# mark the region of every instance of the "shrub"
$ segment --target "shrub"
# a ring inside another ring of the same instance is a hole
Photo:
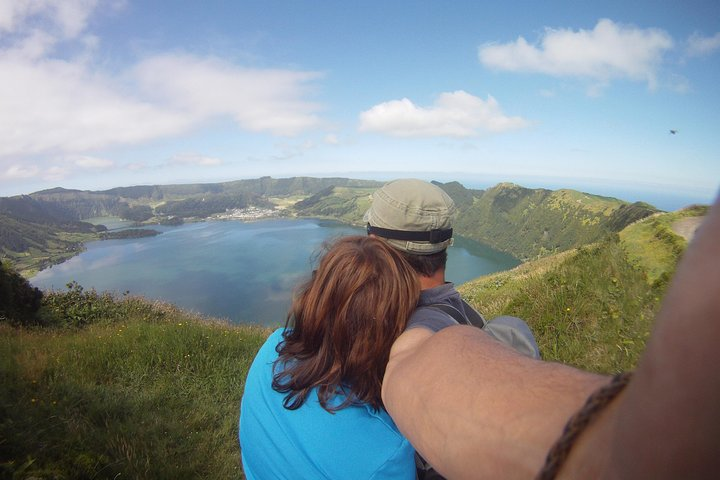
[[[43,295],[42,291],[30,285],[28,281],[20,275],[7,263],[0,262],[0,321],[6,321],[15,326],[22,325],[33,325],[39,323],[38,312],[40,308]]]
[[[46,322],[55,326],[68,327],[82,327],[100,321],[112,321],[121,315],[122,306],[111,293],[105,292],[99,293],[94,289],[85,290],[78,282],[72,281],[66,285],[67,292],[51,291],[45,295],[43,303]]]

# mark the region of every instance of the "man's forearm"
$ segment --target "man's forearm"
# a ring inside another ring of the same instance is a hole
[[[558,364],[533,360],[517,354],[475,327],[456,326],[447,328],[434,335],[430,334],[410,346],[406,345],[399,354],[392,353],[384,381],[383,398],[386,408],[401,430],[421,454],[441,473],[450,478],[532,478],[542,466],[548,450],[560,434],[568,418],[582,405],[589,394],[608,381],[606,377],[591,374]],[[401,347],[405,342],[402,336],[398,340]]]

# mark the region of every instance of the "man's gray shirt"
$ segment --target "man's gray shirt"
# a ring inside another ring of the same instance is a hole
[[[460,295],[452,283],[448,282],[439,286],[421,291],[417,307],[411,316],[406,329],[419,328],[426,328],[432,331],[437,332],[449,326],[459,324],[456,320],[447,313],[435,308],[421,308],[439,304],[448,304],[464,314],[465,308]],[[499,316],[486,323],[482,329],[492,337],[504,344],[529,357],[539,359],[540,355],[539,349],[532,333],[527,324],[519,318],[508,316]]]

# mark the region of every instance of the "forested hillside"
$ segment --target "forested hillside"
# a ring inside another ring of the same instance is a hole
[[[599,240],[608,233],[617,232],[633,222],[659,211],[650,205],[642,203],[630,204],[621,200],[566,189],[560,190],[530,189],[504,182],[475,196],[471,204],[468,200],[458,202],[461,206],[456,225],[459,233],[507,252],[523,260],[561,251]],[[453,190],[448,190],[449,195],[453,196]]]
[[[19,270],[41,269],[71,257],[81,251],[83,242],[97,238],[97,234],[106,230],[101,226],[95,226],[89,223],[78,221],[74,214],[61,205],[27,196],[19,196],[8,198],[0,198],[0,251],[3,259],[11,261]]]
[[[454,227],[456,232],[524,260],[562,251],[598,240],[609,233],[619,231],[633,222],[657,212],[653,206],[643,203],[631,204],[618,199],[594,195],[571,190],[560,190],[530,189],[508,183],[500,184],[487,190],[467,189],[457,182],[443,183],[435,182],[453,198],[459,211]],[[361,225],[363,215],[370,203],[370,191],[365,189],[329,188],[302,202],[298,202],[294,208],[297,215],[339,217],[348,222]]]

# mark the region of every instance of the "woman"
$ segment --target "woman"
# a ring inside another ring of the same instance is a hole
[[[310,279],[302,286],[294,299],[285,328],[273,333],[259,351],[248,373],[241,407],[240,440],[245,475],[250,479],[291,478],[373,478],[415,478],[414,451],[385,411],[381,398],[381,385],[392,344],[403,331],[418,299],[419,284],[413,271],[400,254],[382,240],[373,237],[354,236],[338,239],[329,249]]]

